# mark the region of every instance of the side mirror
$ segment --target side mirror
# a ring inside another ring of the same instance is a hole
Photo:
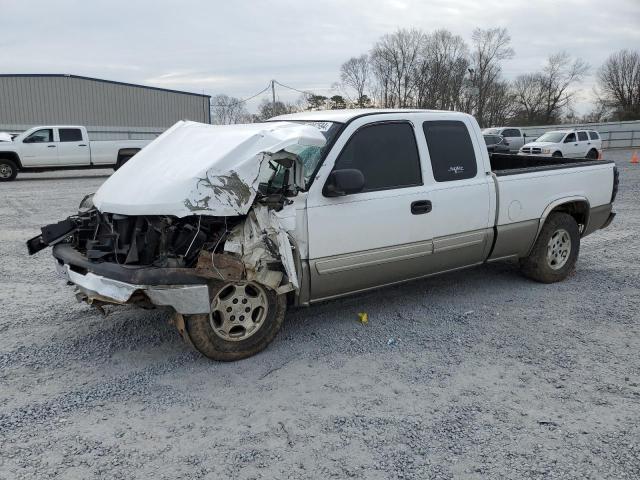
[[[361,171],[356,169],[342,169],[340,170],[335,170],[331,172],[323,189],[323,195],[327,197],[335,197],[358,193],[363,190],[365,183],[364,177]]]

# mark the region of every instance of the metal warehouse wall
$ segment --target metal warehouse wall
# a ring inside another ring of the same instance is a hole
[[[544,133],[548,131],[555,130],[572,129],[570,128],[595,130],[600,133],[603,143],[603,148],[640,148],[640,121],[626,121],[622,122],[609,122],[578,124],[568,124],[541,126],[522,127],[522,129],[530,139],[531,141]]]
[[[104,139],[118,137],[145,138],[149,135],[155,136],[179,120],[187,119],[206,123],[210,123],[209,96],[68,75],[0,75],[0,130],[21,131],[32,126],[48,124],[73,124],[87,126],[92,136]]]

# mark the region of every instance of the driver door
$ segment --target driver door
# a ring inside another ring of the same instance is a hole
[[[54,137],[54,128],[43,128],[35,131],[23,139],[20,151],[24,167],[36,167],[57,166],[58,162],[58,149]]]
[[[373,122],[365,117],[351,123],[338,140],[318,173],[307,200],[311,301],[319,300],[421,276],[427,269],[433,249],[431,211],[431,184],[426,181],[416,139],[416,131],[411,123],[391,114],[382,121]],[[365,184],[363,190],[357,193],[340,196],[327,196],[323,188],[329,171],[355,169],[363,173]]]

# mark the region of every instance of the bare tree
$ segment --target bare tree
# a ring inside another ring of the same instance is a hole
[[[258,112],[255,117],[256,121],[263,121],[276,116],[291,113],[298,111],[298,107],[294,104],[290,103],[287,103],[277,100],[274,105],[271,100],[263,99],[258,108]]]
[[[550,56],[540,76],[541,86],[543,98],[543,104],[542,121],[548,124],[559,120],[562,113],[569,108],[576,93],[571,87],[576,83],[580,83],[590,68],[586,62],[579,58],[572,59],[568,52],[560,52]]]
[[[418,66],[423,42],[425,37],[424,33],[416,29],[408,30],[402,29],[392,34],[384,35],[374,46],[371,53],[374,74],[377,78],[378,83],[381,88],[383,107],[404,107],[411,106],[414,100],[415,88],[415,72]]]
[[[246,109],[245,105],[240,99],[223,94],[220,94],[213,97],[211,101],[211,123],[219,125],[224,125],[249,122],[251,117]]]
[[[359,106],[363,106],[363,100],[366,95],[366,90],[370,81],[370,68],[368,55],[364,54],[360,56],[351,58],[341,65],[340,72],[340,78],[343,86],[355,91],[355,103]]]
[[[624,50],[611,54],[599,70],[597,77],[603,103],[616,112],[616,116],[621,120],[627,120],[640,119],[640,51]]]
[[[485,117],[485,111],[491,91],[495,95],[500,89],[495,89],[495,83],[500,81],[501,71],[501,62],[512,57],[514,52],[510,45],[511,39],[506,29],[502,28],[484,29],[475,29],[472,35],[473,48],[471,55],[471,79],[472,85],[477,91],[474,108],[474,112],[478,121],[482,125],[488,125],[488,121]]]
[[[520,124],[534,125],[542,121],[544,98],[542,77],[540,73],[533,73],[531,74],[524,74],[517,77],[512,85],[513,92],[517,110],[517,116]]]
[[[459,104],[464,82],[464,78],[469,64],[468,53],[468,47],[462,38],[446,30],[439,30],[430,35],[426,36],[421,53],[419,65],[415,72],[416,98],[416,106],[423,108],[446,109],[455,109]]]

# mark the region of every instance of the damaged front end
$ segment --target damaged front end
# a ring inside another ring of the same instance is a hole
[[[76,288],[77,298],[99,307],[105,304],[133,304],[143,307],[170,306],[183,315],[211,314],[212,291],[227,283],[256,283],[282,295],[299,289],[297,266],[300,260],[294,237],[296,211],[294,201],[300,189],[304,188],[303,162],[295,152],[300,146],[321,149],[326,139],[319,130],[311,126],[279,123],[235,129],[179,122],[116,172],[94,195],[84,199],[78,213],[61,222],[43,227],[42,234],[26,242],[30,254],[52,245],[58,272]]]

